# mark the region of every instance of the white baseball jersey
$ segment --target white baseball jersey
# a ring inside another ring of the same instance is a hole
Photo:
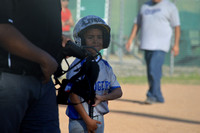
[[[117,88],[120,88],[120,84],[118,82],[114,73],[113,72],[112,68],[109,64],[108,62],[103,59],[101,59],[98,63],[100,71],[96,82],[94,88],[97,95],[104,95],[109,93],[113,90]],[[103,115],[109,112],[109,110],[107,101],[103,102],[102,102],[95,107],[94,106],[93,116],[102,115]],[[70,117],[68,118],[75,119],[80,119],[80,117],[76,110],[74,109],[73,105],[69,105],[67,109],[66,114]],[[78,72],[73,72],[83,64],[81,63],[79,63],[79,64],[67,73],[67,79],[69,79],[74,75]],[[87,103],[86,102],[82,103],[82,104],[87,113],[90,111],[88,111],[89,107]],[[80,61],[79,59],[75,59],[71,66],[72,66],[78,62],[79,61]],[[66,86],[66,89],[69,89],[70,87],[71,86]],[[97,57],[99,58],[95,61],[97,61],[101,58]],[[83,100],[80,96],[81,101],[83,101]]]
[[[147,2],[141,7],[141,8],[137,18],[135,21],[141,28],[141,41],[140,48],[146,50],[161,50],[167,52],[169,51],[172,33],[172,27],[175,27],[180,25],[180,23],[178,11],[176,7],[173,3],[168,0],[163,0],[160,2],[154,5],[152,5],[152,1],[151,0]]]

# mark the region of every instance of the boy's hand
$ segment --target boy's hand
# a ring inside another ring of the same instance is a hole
[[[95,104],[91,105],[95,107],[96,106],[103,101],[104,101],[104,100],[103,96],[97,95],[96,94],[95,100]]]
[[[101,124],[101,122],[93,119],[89,119],[91,120],[86,123],[87,125],[87,127],[88,133],[95,133],[95,131],[98,127],[97,124]]]

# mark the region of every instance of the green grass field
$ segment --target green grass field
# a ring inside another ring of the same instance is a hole
[[[164,77],[163,75],[162,80],[161,82],[164,84],[169,84],[167,83],[174,84],[193,84],[200,85],[200,75],[194,74],[190,74],[192,75],[185,75],[173,76],[169,76],[165,77],[167,76]],[[123,84],[143,84],[147,83],[147,77],[145,76],[133,76],[129,77],[117,77],[118,81]]]

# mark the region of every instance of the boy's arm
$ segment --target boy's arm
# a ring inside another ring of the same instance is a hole
[[[100,96],[101,95],[96,95],[96,97],[95,104],[92,106],[96,106],[101,102],[111,100],[113,100],[121,97],[123,93],[122,92],[121,88],[117,88],[115,89],[110,93],[109,94]]]
[[[72,26],[70,27],[74,26],[74,22],[72,17],[71,15],[68,21],[68,25]]]
[[[71,92],[70,99],[72,102],[73,103],[79,103],[81,104],[78,104],[74,105],[74,107],[84,121],[86,123],[88,132],[91,133],[89,132],[94,132],[97,128],[97,124],[101,124],[101,122],[91,119],[85,110],[82,104],[81,103],[81,102],[78,96],[79,95],[77,95],[73,93],[72,94]]]

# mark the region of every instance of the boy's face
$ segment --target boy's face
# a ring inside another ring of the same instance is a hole
[[[88,29],[87,32],[86,31],[84,35],[86,46],[90,46],[93,47],[98,51],[100,51],[103,47],[103,38],[102,31],[100,29],[96,29],[92,28],[94,29]],[[94,56],[96,53],[94,50],[90,49],[88,49]]]
[[[61,3],[63,8],[67,8],[69,3],[69,1],[67,0],[61,0]]]

